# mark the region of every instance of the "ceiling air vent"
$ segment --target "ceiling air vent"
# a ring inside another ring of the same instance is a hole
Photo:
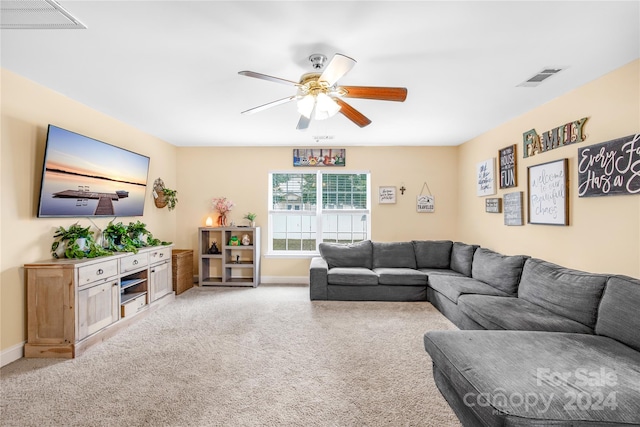
[[[517,85],[519,87],[536,87],[548,78],[553,76],[563,70],[563,68],[546,68],[544,69],[527,80]]]
[[[0,3],[0,28],[5,29],[83,29],[87,28],[84,24],[74,17],[54,0],[2,0]]]

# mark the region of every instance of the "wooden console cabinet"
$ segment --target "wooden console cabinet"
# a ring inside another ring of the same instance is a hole
[[[172,289],[171,246],[160,246],[148,248],[141,248],[138,253],[123,253],[92,259],[55,259],[24,265],[27,288],[27,342],[25,346],[25,357],[46,357],[73,358],[78,356],[89,347],[108,338],[144,314],[173,300],[175,295]]]

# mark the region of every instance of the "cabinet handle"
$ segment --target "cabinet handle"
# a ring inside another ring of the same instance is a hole
[[[161,259],[164,255],[164,253],[160,253],[159,256]]]
[[[134,260],[133,263],[133,265],[137,265],[138,264],[138,260]]]
[[[104,273],[105,272],[101,269],[98,269],[96,272],[97,275],[100,275]]]

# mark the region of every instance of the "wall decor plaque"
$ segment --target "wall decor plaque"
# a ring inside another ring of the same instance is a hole
[[[567,172],[568,160],[567,158],[528,167],[528,191],[529,195],[528,208],[528,223],[535,224],[568,225],[568,179]]]

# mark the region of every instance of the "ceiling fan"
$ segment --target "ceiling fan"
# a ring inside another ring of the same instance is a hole
[[[407,95],[407,89],[398,87],[344,86],[338,86],[337,81],[351,70],[356,63],[354,59],[341,54],[335,54],[326,67],[324,67],[327,57],[321,54],[313,54],[309,58],[314,69],[319,71],[303,74],[298,82],[271,76],[251,71],[239,71],[240,75],[257,78],[296,87],[297,91],[295,95],[284,98],[243,111],[242,114],[251,114],[296,100],[298,109],[301,116],[297,125],[297,130],[304,130],[308,128],[312,119],[321,120],[331,117],[339,112],[359,126],[364,127],[372,123],[369,119],[343,100],[343,98],[357,98],[403,102]]]

